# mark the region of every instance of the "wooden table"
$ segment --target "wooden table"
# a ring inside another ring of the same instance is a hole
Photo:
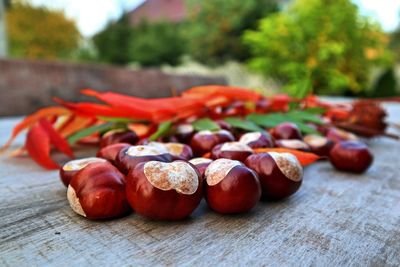
[[[59,180],[57,172],[46,171],[37,166],[28,158],[11,159],[3,156],[0,161],[0,266],[42,266],[47,265],[68,266],[105,265],[109,266],[176,265],[190,266],[239,265],[296,266],[302,265],[331,266],[400,266],[400,142],[383,138],[367,141],[375,155],[375,161],[371,169],[363,176],[337,172],[325,161],[306,168],[303,187],[291,198],[281,202],[271,203],[261,203],[249,214],[233,216],[222,216],[210,211],[203,202],[190,219],[171,223],[149,221],[136,214],[121,219],[102,222],[89,221],[75,214],[70,208],[66,199],[66,190]],[[16,121],[15,119],[2,119],[0,123],[0,143],[4,143]],[[387,105],[391,121],[400,121],[400,106]],[[21,137],[17,143],[22,144]]]

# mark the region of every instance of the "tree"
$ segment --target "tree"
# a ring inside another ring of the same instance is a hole
[[[155,66],[163,64],[167,64],[174,65],[178,64],[180,59],[185,51],[186,43],[181,33],[181,24],[174,24],[167,22],[157,22],[150,24],[146,22],[143,22],[133,29],[133,33],[130,44],[130,58],[131,60],[139,63],[144,66]]]
[[[129,53],[130,45],[132,34],[132,30],[128,22],[128,18],[124,15],[118,20],[114,22],[110,22],[104,29],[93,37],[93,41],[95,46],[97,50],[99,60],[104,62],[122,65],[129,63],[131,60],[129,57]]]
[[[244,40],[249,46],[253,55],[249,63],[252,68],[265,74],[265,76],[274,78],[282,83],[285,90],[294,95],[303,95],[313,89],[315,93],[339,95],[337,94],[348,94],[352,95],[365,93],[369,78],[371,68],[377,64],[390,63],[390,55],[386,48],[388,39],[379,26],[360,16],[357,7],[348,0],[296,0],[283,12],[270,16],[262,20],[258,29],[254,31],[248,31],[244,36]]]
[[[71,57],[74,52],[78,47],[81,36],[76,26],[75,22],[65,17],[64,13],[58,11],[54,11],[41,7],[34,7],[24,2],[18,2],[12,4],[6,12],[7,27],[9,40],[9,52],[11,56],[18,57],[22,57],[36,59],[44,59],[67,58]]]
[[[249,57],[249,52],[248,48],[244,46],[240,38],[244,30],[249,29],[256,29],[258,20],[277,10],[276,0],[248,0],[244,1],[230,0],[206,0],[200,1],[192,0],[188,0],[189,14],[186,31],[187,39],[189,43],[190,53],[196,60],[205,63],[222,63],[227,60],[233,59],[241,61],[245,60]]]

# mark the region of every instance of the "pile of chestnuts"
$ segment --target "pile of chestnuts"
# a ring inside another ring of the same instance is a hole
[[[133,211],[148,218],[156,220],[178,220],[186,218],[196,209],[203,198],[212,211],[223,214],[243,213],[249,211],[260,201],[280,200],[291,196],[299,190],[303,179],[303,169],[296,157],[289,153],[279,153],[275,152],[255,153],[256,148],[282,147],[315,153],[330,160],[333,166],[339,170],[357,173],[361,173],[367,170],[373,161],[373,157],[367,146],[352,135],[335,128],[322,131],[322,135],[311,135],[303,136],[297,126],[291,123],[282,123],[268,132],[251,132],[247,133],[230,131],[228,126],[221,125],[222,130],[196,132],[188,125],[181,125],[173,138],[174,142],[153,142],[146,139],[139,140],[134,132],[115,131],[106,133],[102,136],[100,149],[95,157],[74,160],[66,163],[60,171],[61,181],[68,187],[67,197],[71,207],[76,213],[90,219],[106,219],[124,216]],[[209,158],[203,157],[207,153]]]

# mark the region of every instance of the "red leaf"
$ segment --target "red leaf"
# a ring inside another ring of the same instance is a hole
[[[50,157],[50,138],[47,133],[40,124],[35,124],[37,125],[32,126],[27,135],[26,140],[25,146],[29,154],[34,161],[43,167],[47,169],[57,169],[59,168],[58,164],[53,161]]]
[[[50,139],[51,144],[53,144],[56,149],[70,157],[74,157],[73,151],[72,150],[67,141],[55,130],[50,122],[45,119],[41,119],[39,122],[40,126],[45,130],[47,134]]]

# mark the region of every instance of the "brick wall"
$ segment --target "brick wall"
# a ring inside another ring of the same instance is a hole
[[[140,70],[136,71],[127,69],[108,66],[88,65],[53,62],[30,61],[16,60],[0,59],[0,116],[19,115],[30,113],[41,107],[52,105],[52,98],[56,96],[63,99],[75,101],[89,99],[79,95],[79,90],[85,88],[92,88],[101,91],[111,90],[117,92],[124,93],[141,97],[159,97],[170,96],[172,90],[182,91],[192,86],[208,84],[226,84],[225,78],[215,78],[199,76],[179,75],[172,75],[163,73],[158,70]]]

